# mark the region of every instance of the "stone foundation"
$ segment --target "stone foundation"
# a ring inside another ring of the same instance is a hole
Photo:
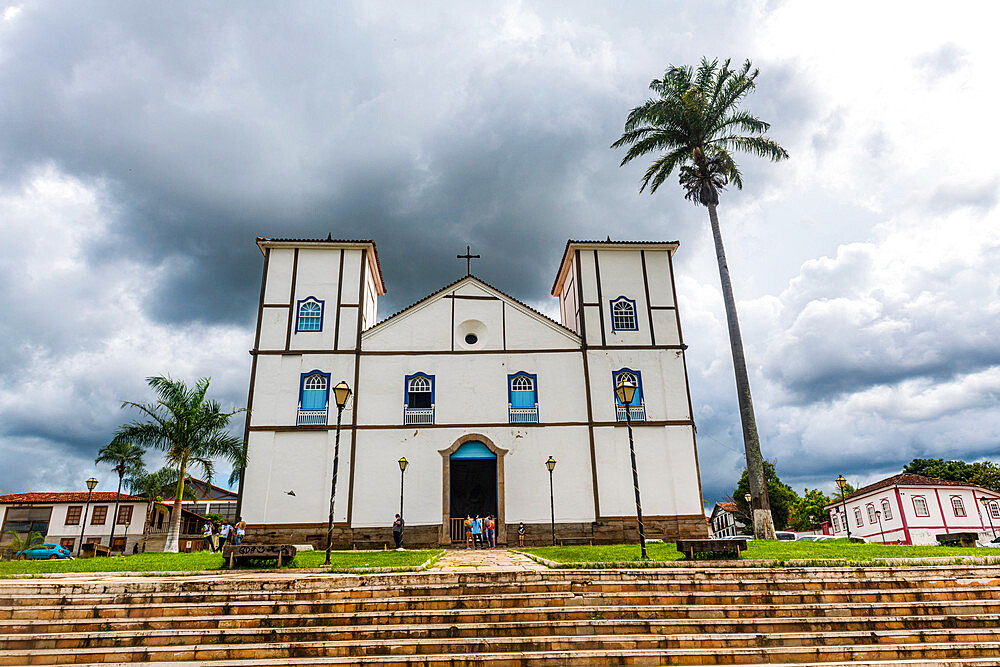
[[[606,517],[599,521],[579,523],[555,523],[556,543],[597,544],[630,543],[638,540],[637,523],[634,517]],[[309,544],[318,550],[326,547],[327,524],[286,524],[248,525],[245,542],[272,544]],[[702,515],[679,515],[643,518],[646,538],[672,542],[678,539],[709,538],[708,524]],[[338,550],[394,548],[391,526],[351,528],[342,524],[336,524],[333,533],[333,548]],[[409,548],[451,546],[450,540],[442,540],[443,531],[440,524],[406,526],[402,545]],[[525,546],[551,545],[552,540],[550,523],[525,523]],[[517,522],[506,524],[507,542],[505,546],[517,546]]]

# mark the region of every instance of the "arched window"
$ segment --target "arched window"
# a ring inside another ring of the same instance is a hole
[[[635,301],[628,299],[621,295],[619,298],[611,302],[612,331],[633,331],[638,329],[637,322]]]
[[[869,503],[866,507],[868,515],[869,523],[875,523],[877,518],[875,512],[875,507],[873,503]]]
[[[862,512],[859,508],[855,508],[854,511],[855,519],[857,527],[862,527],[864,524]]]
[[[892,520],[892,514],[891,505],[887,499],[882,499],[881,504],[883,516],[884,520]]]
[[[434,377],[423,373],[405,376],[405,385],[404,424],[434,424]]]
[[[626,408],[619,399],[615,390],[620,382],[624,380],[629,380],[637,386],[631,402],[628,407],[628,418],[634,421],[645,421],[646,417],[642,384],[641,372],[626,368],[612,372],[612,390],[615,397],[616,415],[617,421],[626,421]]]
[[[306,299],[298,302],[298,311],[296,329],[297,332],[315,331],[322,331],[323,306],[323,302],[313,297],[309,297]]]
[[[537,423],[538,419],[537,376],[522,372],[509,376],[509,423]]]
[[[329,380],[330,374],[315,370],[301,375],[300,388],[299,407],[297,421],[297,425],[321,425],[327,423],[327,414],[330,384]]]

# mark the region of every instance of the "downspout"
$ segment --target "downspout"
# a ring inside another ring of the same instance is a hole
[[[909,545],[912,545],[910,534],[906,518],[906,510],[903,504],[898,487],[894,487],[894,490],[900,512],[900,516],[904,533],[905,543]]]

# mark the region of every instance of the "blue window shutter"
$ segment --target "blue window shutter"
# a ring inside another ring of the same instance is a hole
[[[532,391],[511,391],[511,406],[517,408],[535,407],[536,403],[535,392],[533,389]]]
[[[326,402],[327,392],[324,390],[303,390],[302,395],[302,409],[324,409],[326,406]]]

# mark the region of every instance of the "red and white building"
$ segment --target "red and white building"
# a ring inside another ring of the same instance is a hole
[[[850,536],[877,542],[882,541],[918,545],[937,545],[936,535],[960,532],[976,532],[985,540],[993,539],[993,527],[1000,533],[1000,493],[972,484],[931,478],[911,473],[901,473],[864,487],[847,496],[844,502],[839,499],[824,508],[829,512],[832,533],[839,537],[847,537],[849,528]]]
[[[116,492],[93,492],[88,500],[88,492],[31,492],[0,495],[0,547],[12,542],[7,532],[17,533],[24,540],[33,532],[42,534],[44,543],[62,545],[75,554],[79,547],[81,536],[84,544],[93,543],[111,547],[112,551],[130,553],[136,543],[142,540],[149,504],[147,498],[122,494],[118,498],[118,508],[115,514]],[[114,544],[111,543],[112,522],[114,525]]]

